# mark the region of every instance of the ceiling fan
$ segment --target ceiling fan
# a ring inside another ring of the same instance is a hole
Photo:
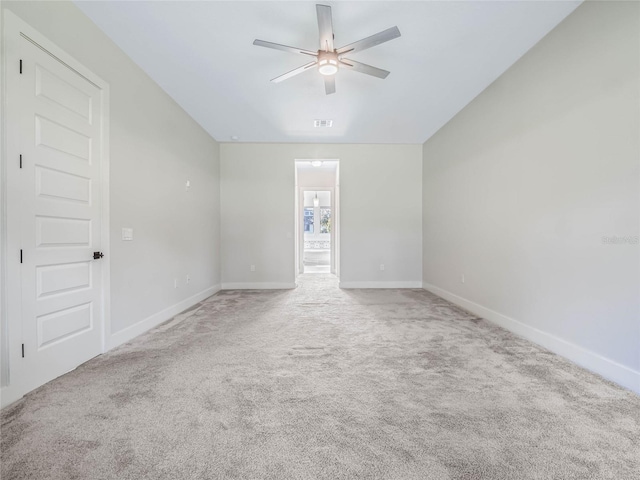
[[[320,74],[324,76],[325,90],[327,95],[335,93],[335,75],[341,67],[383,79],[391,72],[351,60],[343,56],[367,49],[401,36],[399,29],[395,26],[363,39],[340,48],[334,48],[334,36],[332,22],[331,6],[317,4],[316,8],[320,38],[320,50],[312,51],[283,45],[256,39],[252,44],[255,45],[313,57],[313,61],[277,77],[273,78],[272,82],[278,83],[311,69],[317,67]]]

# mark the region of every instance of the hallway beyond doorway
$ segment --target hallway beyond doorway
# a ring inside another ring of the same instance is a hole
[[[296,211],[295,216],[296,239],[295,246],[295,266],[296,276],[302,274],[334,274],[339,277],[339,161],[335,159],[331,160],[295,160],[295,207]]]
[[[305,249],[303,253],[303,257],[304,273],[330,273],[330,261],[331,253],[330,249],[325,249],[315,250]]]

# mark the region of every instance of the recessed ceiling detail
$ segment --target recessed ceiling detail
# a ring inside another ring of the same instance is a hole
[[[251,45],[255,38],[274,40],[318,53],[318,23],[313,11],[315,2],[175,1],[79,1],[75,4],[207,131],[218,140],[231,142],[230,136],[238,136],[241,142],[368,143],[422,143],[446,123],[576,8],[581,1],[330,1],[335,39],[346,45],[397,24],[403,36],[356,54],[358,62],[380,66],[392,72],[383,82],[369,75],[356,75],[340,66],[335,76],[339,93],[326,96],[323,76],[309,72],[274,84],[266,80],[301,66],[303,57]],[[314,128],[314,119],[333,119],[333,128]]]

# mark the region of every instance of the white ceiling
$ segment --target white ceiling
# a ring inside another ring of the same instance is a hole
[[[305,1],[258,2],[228,1],[191,2],[187,1],[76,1],[78,6],[200,124],[216,139],[223,142],[237,136],[241,142],[414,143],[424,142],[579,5],[580,1],[336,1],[324,3],[332,6],[336,47],[340,47],[395,25],[401,30],[402,37],[351,56],[355,60],[392,71],[387,79],[383,80],[351,71],[339,71],[336,77],[337,94],[325,96],[322,78],[315,69],[275,85],[269,79],[309,62],[308,57],[251,45],[255,38],[317,51],[318,37],[315,2]],[[313,128],[313,119],[333,119],[334,127],[326,129]]]

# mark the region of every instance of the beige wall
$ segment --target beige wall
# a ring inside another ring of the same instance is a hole
[[[156,322],[169,313],[168,309],[220,283],[219,268],[219,148],[217,143],[83,14],[71,2],[3,2],[3,7],[8,8],[104,80],[110,84],[110,213],[111,311],[112,333],[121,332],[134,324],[151,326],[137,323],[150,318]],[[122,242],[121,227],[133,227],[134,242]],[[189,179],[192,185],[190,191],[185,191],[185,182]],[[179,278],[180,288],[174,289],[174,278]],[[186,274],[191,276],[190,285],[185,284]],[[117,338],[124,339],[127,331]]]
[[[294,228],[294,163],[296,159],[340,159],[340,228],[341,286],[421,286],[421,170],[421,145],[233,144],[224,142],[221,146],[222,284],[245,284],[265,286],[292,286],[295,280]],[[379,271],[379,264],[385,264],[385,271]],[[252,264],[257,266],[255,272],[249,271]]]
[[[635,237],[639,236],[640,198],[639,194],[640,6],[637,2],[586,2],[424,144],[423,271],[425,285],[430,288],[608,377],[640,391],[640,259],[638,243],[610,245],[602,241],[606,237]]]

